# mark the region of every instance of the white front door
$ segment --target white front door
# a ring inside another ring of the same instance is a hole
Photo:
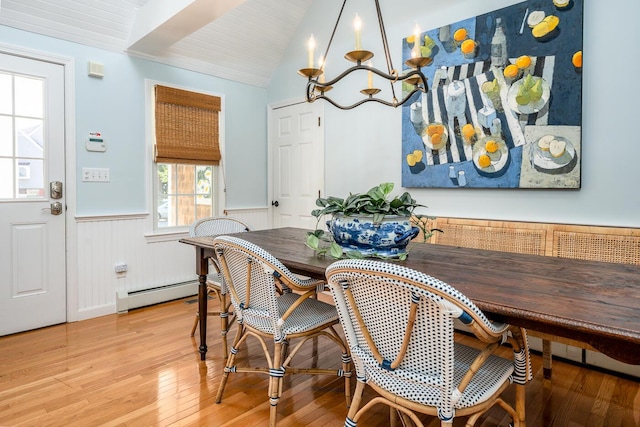
[[[66,299],[65,190],[64,69],[62,65],[0,52],[0,336],[59,323],[66,322]],[[50,182],[59,182],[62,190],[60,196],[51,191]],[[60,203],[59,213],[53,203]]]
[[[272,167],[273,227],[297,227],[315,230],[316,220],[310,212],[316,208],[315,202],[323,190],[324,174],[324,151],[323,110],[320,102],[310,103],[305,102],[272,109],[269,126],[270,132]]]

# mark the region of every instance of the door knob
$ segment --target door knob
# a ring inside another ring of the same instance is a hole
[[[277,207],[279,206],[279,202],[277,201],[272,201],[272,206]]]
[[[60,202],[55,202],[51,203],[50,208],[43,208],[42,211],[49,211],[53,215],[60,215],[62,212],[62,203]]]

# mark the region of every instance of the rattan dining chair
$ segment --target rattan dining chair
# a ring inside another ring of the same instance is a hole
[[[226,288],[217,261],[211,257],[210,264],[214,268],[214,272],[210,273],[207,278],[207,299],[210,294],[215,294],[219,302],[220,311],[208,311],[207,316],[220,316],[221,331],[224,357],[228,354],[227,335],[228,330],[233,321],[233,317],[230,318],[229,311],[230,304],[226,298]],[[244,222],[228,216],[221,217],[209,217],[201,219],[195,222],[190,226],[189,233],[190,237],[214,236],[251,231],[252,227]],[[200,313],[197,311],[190,335],[194,336],[197,327],[201,319]]]
[[[524,384],[532,378],[526,333],[524,329],[493,323],[465,296],[447,284],[423,273],[395,264],[372,260],[340,260],[328,267],[326,274],[352,356],[356,370],[357,384],[345,426],[354,427],[365,411],[378,404],[388,404],[394,417],[398,414],[405,420],[410,419],[418,426],[423,426],[416,413],[439,416],[441,426],[451,426],[455,416],[468,416],[467,426],[473,426],[481,415],[497,403],[511,415],[515,426],[523,426],[525,422],[525,401]],[[482,345],[481,350],[454,342],[454,319],[459,319],[469,326]],[[501,398],[501,394],[512,382],[516,384],[515,397],[515,409]],[[513,348],[512,359],[492,354],[501,344],[508,344]],[[363,393],[367,385],[378,394],[361,408]]]
[[[303,280],[293,274],[278,260],[269,253],[252,243],[233,236],[221,236],[214,239],[214,248],[228,288],[230,297],[237,319],[238,327],[221,380],[215,403],[220,403],[230,373],[242,372],[263,373],[269,375],[268,395],[270,404],[270,426],[276,426],[277,406],[282,393],[284,374],[336,375],[345,379],[345,394],[347,407],[350,403],[350,356],[345,343],[333,327],[340,322],[335,307],[315,298],[316,293],[325,290],[325,280],[307,279]],[[320,337],[319,345],[324,341],[332,342],[340,347],[342,354],[341,366],[338,370],[316,367],[301,356],[295,360],[296,366],[292,366],[293,359],[307,341]],[[238,349],[249,336],[259,339],[268,366],[253,367],[235,366]],[[289,349],[290,340],[296,340],[296,345]],[[268,341],[273,340],[273,345],[267,345]],[[269,346],[273,351],[270,355]]]

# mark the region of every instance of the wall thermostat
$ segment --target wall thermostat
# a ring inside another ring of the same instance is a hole
[[[85,144],[87,151],[103,152],[106,151],[106,144],[102,135],[101,132],[90,132]]]

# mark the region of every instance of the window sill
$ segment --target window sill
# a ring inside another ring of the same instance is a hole
[[[177,241],[182,238],[189,237],[189,233],[188,230],[182,229],[177,229],[175,230],[169,230],[165,231],[159,230],[153,231],[155,232],[145,234],[145,238],[148,243],[152,243],[172,241]]]

